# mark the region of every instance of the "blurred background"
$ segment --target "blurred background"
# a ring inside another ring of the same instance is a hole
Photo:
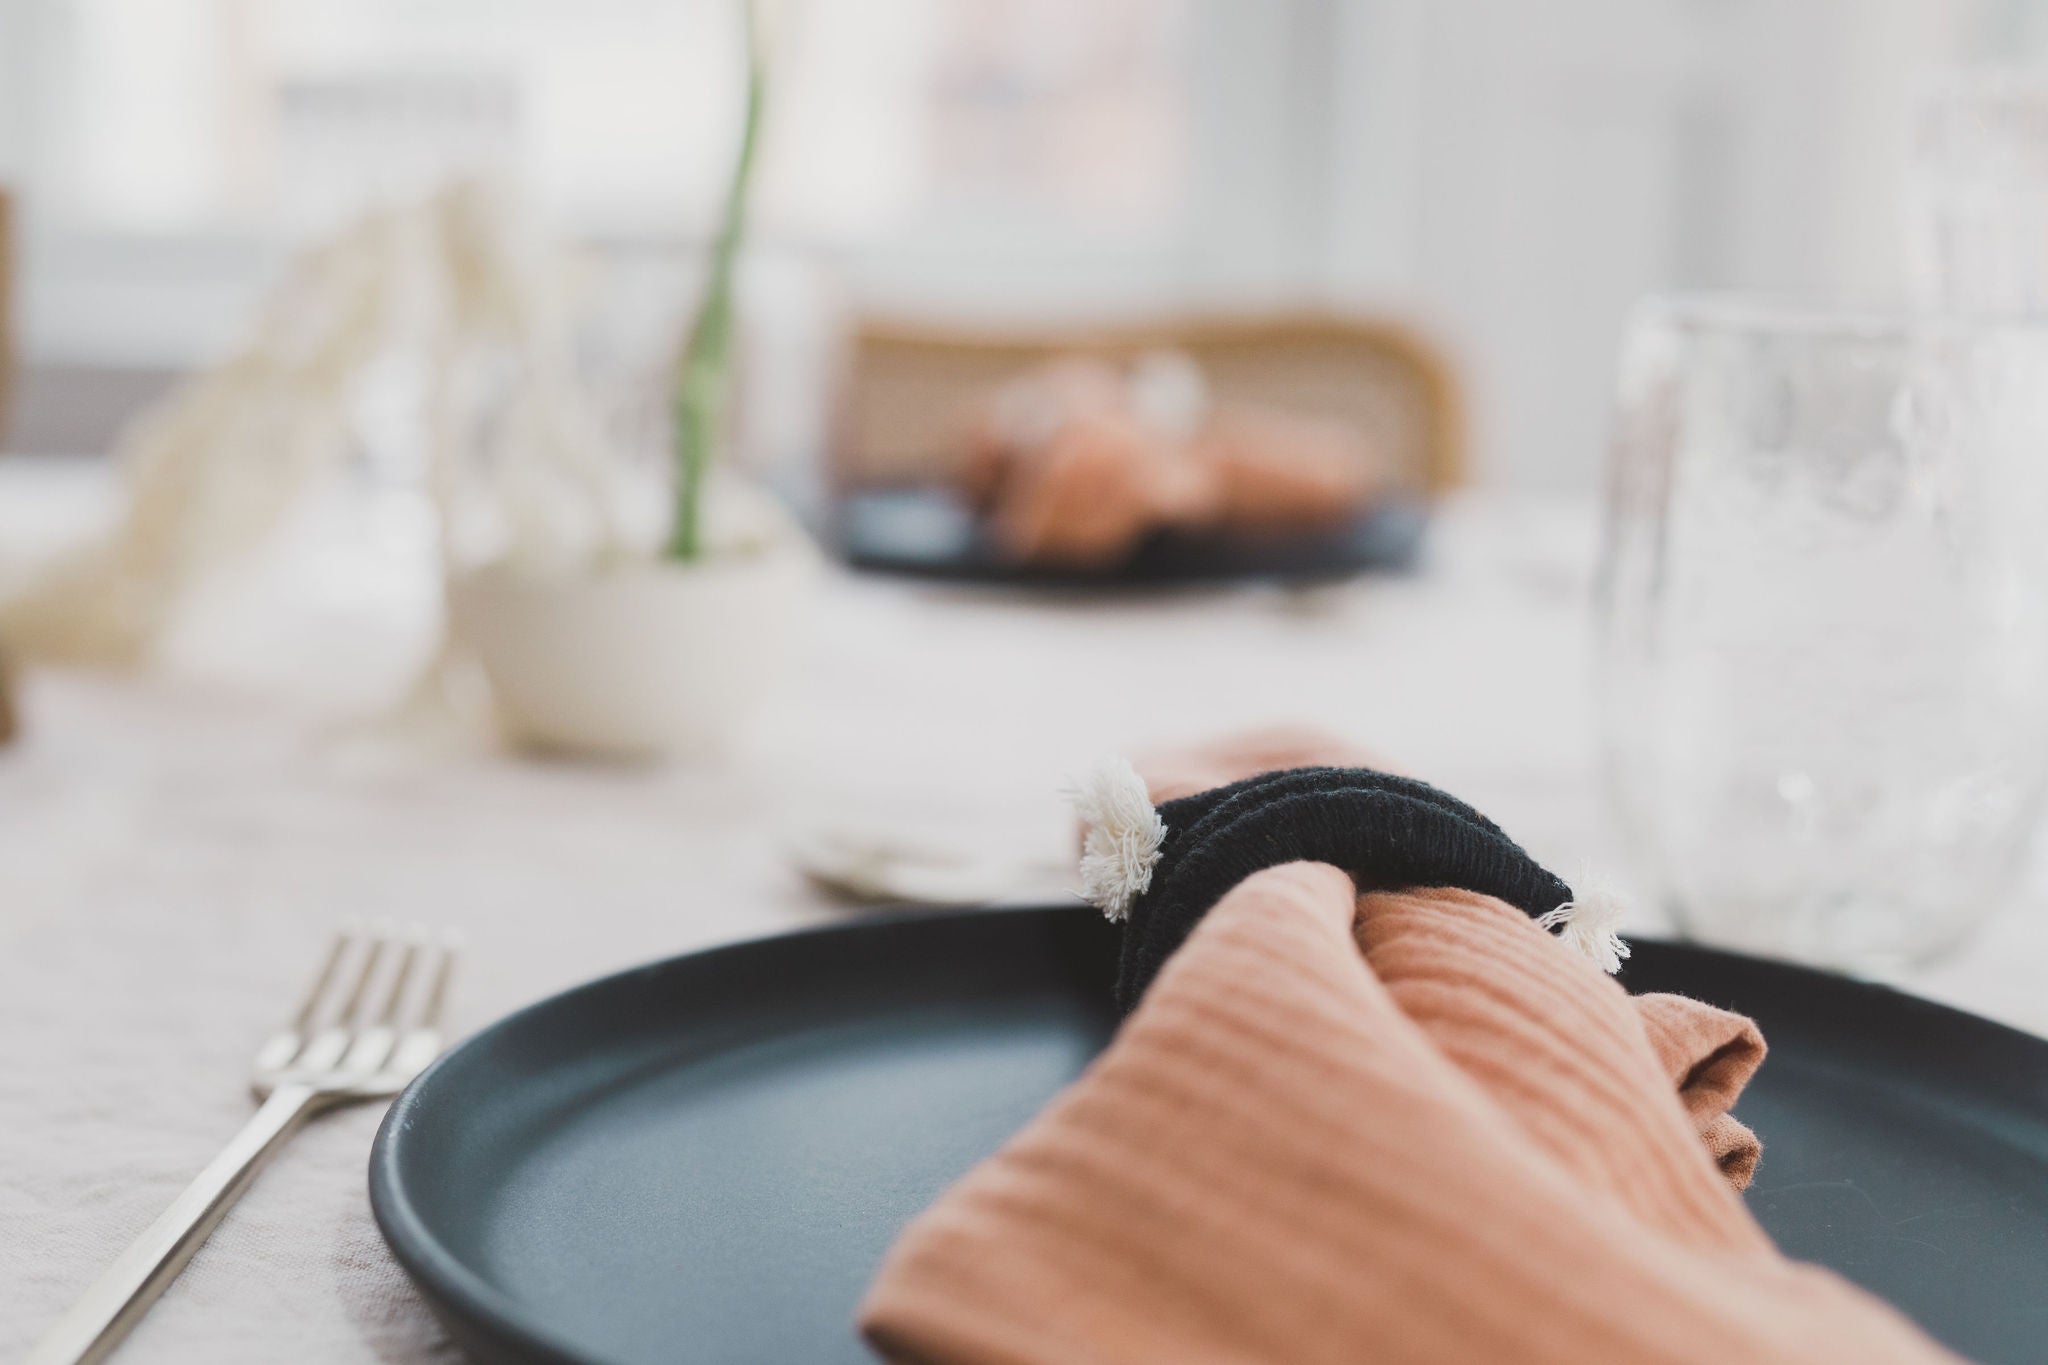
[[[844,309],[1006,321],[1311,304],[1419,320],[1451,354],[1468,397],[1477,480],[1516,489],[1581,491],[1598,481],[1616,343],[1630,301],[1661,287],[1731,286],[1880,299],[1897,292],[1904,123],[1902,94],[1915,70],[1943,63],[2028,60],[2048,49],[2048,6],[2010,0],[1092,0],[812,0],[788,6],[743,297],[750,335],[793,354]],[[18,200],[12,253],[18,382],[6,447],[43,452],[96,452],[174,376],[222,355],[293,248],[467,169],[519,184],[579,244],[620,253],[701,249],[714,220],[743,102],[736,6],[691,0],[0,0],[0,179]],[[790,383],[784,439],[809,443],[803,383]]]

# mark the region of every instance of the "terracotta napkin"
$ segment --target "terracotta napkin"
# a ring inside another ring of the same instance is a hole
[[[1749,1021],[1675,996],[1632,997],[1514,906],[1464,890],[1357,893],[1350,877],[1325,863],[1293,862],[1255,872],[1225,894],[1167,960],[1104,1055],[1015,1139],[958,1183],[904,1232],[871,1288],[860,1323],[888,1359],[925,1365],[1191,1361],[1922,1362],[1952,1359],[1893,1311],[1826,1272],[1780,1256],[1737,1196],[1757,1160],[1757,1142],[1727,1112],[1764,1050]]]

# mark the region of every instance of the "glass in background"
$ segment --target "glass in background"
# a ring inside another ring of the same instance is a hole
[[[1880,973],[1938,953],[2016,893],[2048,776],[2048,539],[2039,528],[2048,475],[2048,328],[1803,310],[1732,301],[1668,300],[1646,304],[1631,322],[1622,355],[1603,582],[1602,723],[1606,764],[1618,817],[1656,892],[1688,933],[1739,948]]]

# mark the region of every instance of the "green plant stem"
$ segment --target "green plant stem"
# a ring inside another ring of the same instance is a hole
[[[765,97],[766,74],[760,29],[751,0],[743,0],[748,58],[747,94],[741,142],[727,194],[721,226],[713,245],[705,292],[680,360],[675,389],[674,455],[676,464],[676,510],[668,554],[675,560],[694,560],[703,553],[703,488],[722,436],[731,392],[734,313],[732,294],[736,262],[743,239]]]

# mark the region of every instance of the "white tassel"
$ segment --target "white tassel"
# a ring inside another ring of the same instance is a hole
[[[1591,878],[1580,879],[1585,891],[1575,891],[1574,898],[1539,917],[1535,923],[1544,931],[1555,931],[1562,942],[1587,958],[1609,975],[1619,972],[1623,961],[1630,956],[1630,948],[1617,932],[1626,912],[1626,906],[1616,890]]]
[[[1149,887],[1167,829],[1151,802],[1145,782],[1129,762],[1117,756],[1100,761],[1084,780],[1072,786],[1069,796],[1086,829],[1079,867],[1082,897],[1114,921],[1125,919],[1133,902]]]

